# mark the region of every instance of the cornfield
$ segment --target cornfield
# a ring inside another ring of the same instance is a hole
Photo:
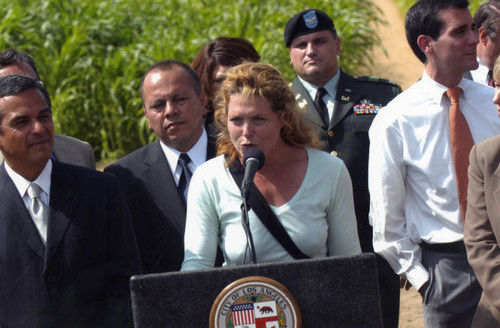
[[[381,43],[373,28],[376,24],[383,23],[381,11],[368,0],[303,1],[229,0],[36,0],[0,1],[0,49],[13,48],[30,54],[36,61],[40,75],[51,95],[56,131],[88,141],[93,147],[98,160],[111,160],[122,156],[153,140],[154,136],[148,129],[144,116],[139,91],[140,79],[148,67],[158,60],[172,58],[190,63],[197,52],[205,43],[219,36],[245,37],[253,43],[264,61],[270,63],[280,69],[288,80],[292,81],[295,75],[289,63],[288,52],[283,43],[283,28],[291,16],[306,8],[318,8],[328,13],[333,19],[342,41],[343,52],[339,62],[345,71],[355,74],[358,67],[371,65],[371,49]]]

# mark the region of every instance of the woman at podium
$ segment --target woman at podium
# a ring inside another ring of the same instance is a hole
[[[270,65],[257,63],[245,63],[228,70],[216,100],[215,122],[219,131],[217,146],[219,156],[201,165],[195,172],[190,183],[187,204],[187,218],[185,236],[185,254],[182,271],[213,268],[218,246],[222,249],[226,267],[250,263],[290,261],[296,259],[343,255],[353,255],[361,253],[354,210],[352,187],[349,173],[341,160],[328,153],[317,149],[320,145],[316,134],[303,118],[291,89],[278,71]]]

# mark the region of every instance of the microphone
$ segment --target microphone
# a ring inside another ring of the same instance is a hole
[[[256,148],[249,148],[245,153],[243,158],[243,162],[245,167],[245,171],[243,181],[242,180],[241,193],[242,197],[246,199],[248,196],[250,189],[250,185],[253,180],[256,173],[264,164],[265,160],[265,155],[260,149]]]

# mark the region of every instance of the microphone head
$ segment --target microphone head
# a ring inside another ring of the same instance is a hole
[[[258,161],[259,165],[257,170],[259,170],[264,164],[265,160],[265,156],[263,152],[260,149],[251,147],[253,148],[250,148],[244,153],[243,162],[245,166],[247,165],[247,161],[251,159]]]

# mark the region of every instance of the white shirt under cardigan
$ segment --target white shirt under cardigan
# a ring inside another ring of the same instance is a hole
[[[270,206],[292,239],[302,252],[311,257],[359,254],[360,248],[353,202],[352,186],[349,174],[343,162],[330,154],[307,147],[308,163],[304,179],[297,193],[285,204],[279,207]],[[189,192],[185,238],[185,256],[181,271],[210,268],[214,266],[217,244],[223,250],[226,266],[239,265],[243,263],[246,246],[246,238],[241,222],[241,193],[225,163],[224,156],[218,156],[199,167],[193,176]],[[255,246],[257,263],[291,261],[294,260],[270,233],[250,209],[249,220]],[[248,254],[244,263],[249,263]]]
[[[450,143],[449,122],[449,109],[450,101],[443,94],[448,88],[431,79],[425,72],[422,79],[397,97],[381,110],[374,120],[369,131],[370,141],[369,172],[369,187],[371,200],[370,211],[370,218],[373,225],[373,242],[375,251],[385,257],[396,273],[406,276],[417,290],[428,280],[428,271],[422,266],[419,243],[445,243],[463,240],[463,228]],[[477,143],[500,133],[500,119],[492,101],[494,89],[463,78],[458,86],[463,90],[459,104],[470,128],[474,142]]]

